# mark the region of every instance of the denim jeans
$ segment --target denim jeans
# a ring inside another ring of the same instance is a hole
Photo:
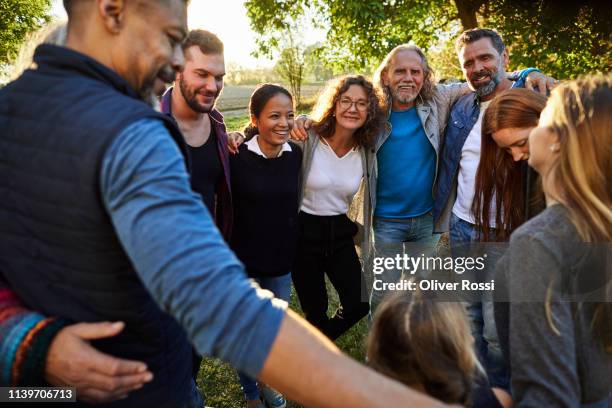
[[[193,382],[192,393],[191,398],[187,406],[187,408],[204,408],[205,403],[204,399],[205,399],[203,394],[198,388],[195,382],[196,381]]]
[[[439,240],[439,235],[433,233],[433,215],[429,212],[421,216],[399,220],[389,220],[375,217],[373,223],[376,257],[394,257],[398,254],[405,254],[416,257],[421,255],[432,256]],[[386,283],[392,283],[400,281],[403,276],[403,271],[399,269],[390,269],[374,278]],[[372,289],[370,299],[371,317],[377,307],[390,292],[388,291]]]
[[[600,401],[587,404],[581,404],[580,408],[610,408],[612,405],[612,393],[610,393],[608,397]]]
[[[263,277],[254,279],[259,285],[262,288],[270,291],[276,296],[274,297],[290,302],[291,286],[291,274],[288,273],[284,275],[276,277]],[[246,398],[248,400],[252,400],[259,399],[259,393],[258,384],[256,380],[240,372],[238,372],[239,380]]]
[[[492,386],[502,388],[509,391],[510,387],[509,371],[503,357],[497,333],[494,316],[494,303],[492,299],[493,293],[485,290],[479,298],[465,302],[468,316],[470,320],[471,328],[475,343],[476,352],[481,363],[486,370]],[[453,257],[470,255],[465,253],[468,249],[468,244],[478,242],[478,234],[473,224],[461,219],[452,213],[450,218],[449,237],[451,252]],[[494,271],[494,265],[502,254],[487,250],[486,272],[487,276],[483,279],[490,280]]]

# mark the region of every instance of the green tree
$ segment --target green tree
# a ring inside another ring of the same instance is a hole
[[[28,33],[39,28],[50,20],[50,14],[51,0],[0,0],[0,65],[6,67],[16,56],[23,41]]]
[[[318,82],[330,80],[334,75],[333,70],[326,66],[322,60],[320,53],[322,49],[322,44],[314,44],[307,47],[304,52],[305,74],[306,79],[311,81]]]
[[[499,27],[511,54],[513,64],[520,67],[535,66],[559,78],[573,78],[584,73],[599,71],[605,72],[612,70],[612,46],[610,25],[612,21],[611,7],[595,2],[574,1],[566,2],[543,1],[521,2],[523,7],[511,7],[515,2],[503,0],[491,2],[488,15],[482,17],[488,26]]]
[[[313,24],[327,28],[327,42],[320,53],[327,63],[337,69],[371,71],[391,48],[401,43],[412,42],[429,51],[442,52],[442,60],[447,60],[452,51],[452,44],[440,44],[450,42],[463,30],[480,26],[495,27],[503,36],[511,54],[514,67],[536,66],[559,78],[573,77],[583,72],[608,71],[612,68],[611,22],[612,10],[603,0],[573,0],[562,2],[551,0],[456,0],[452,2],[439,0],[250,0],[245,3],[252,28],[259,35],[258,44],[262,49],[278,40],[283,29],[304,15],[306,10],[313,15]]]
[[[294,35],[291,31],[287,31],[284,43],[284,47],[280,50],[280,55],[274,68],[281,78],[288,83],[296,105],[299,106],[301,99],[301,88],[304,76],[304,48],[299,42],[295,40]]]

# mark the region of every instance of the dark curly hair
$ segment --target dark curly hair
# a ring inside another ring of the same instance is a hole
[[[351,85],[356,85],[360,86],[365,90],[368,101],[367,117],[364,125],[357,130],[353,136],[355,141],[358,146],[369,146],[373,145],[375,138],[382,129],[384,121],[384,113],[382,107],[382,98],[379,92],[374,88],[373,84],[362,75],[347,75],[336,78],[330,81],[319,97],[312,114],[313,124],[313,128],[316,133],[322,137],[326,138],[332,136],[335,130],[336,122],[335,114],[336,105],[339,100],[341,95],[347,91]]]

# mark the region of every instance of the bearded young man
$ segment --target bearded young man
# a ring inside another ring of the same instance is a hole
[[[123,321],[126,327],[119,335],[94,343],[99,350],[120,357],[143,361],[154,375],[152,381],[111,406],[142,406],[171,407],[202,406],[192,378],[191,344],[202,354],[217,356],[305,405],[339,407],[441,406],[437,402],[350,360],[314,329],[267,292],[259,291],[246,277],[243,266],[229,250],[200,199],[193,195],[184,161],[183,136],[170,118],[153,110],[143,100],[148,100],[157,78],[170,83],[185,64],[181,43],[186,36],[186,0],[63,0],[69,17],[66,47],[42,45],[33,56],[37,66],[0,91],[0,171],[0,189],[5,193],[0,203],[0,261],[3,276],[28,307],[73,321]]]
[[[201,195],[206,206],[226,241],[230,239],[233,220],[227,131],[221,114],[215,107],[215,102],[223,90],[225,71],[223,44],[217,36],[205,30],[191,30],[182,46],[185,54],[185,66],[182,72],[178,73],[174,86],[166,91],[161,100],[162,112],[169,114],[175,119],[183,135],[187,145],[188,163],[190,169],[192,189]]]
[[[507,78],[506,69],[509,64],[509,55],[500,35],[493,29],[471,29],[462,33],[456,41],[456,49],[463,73],[471,92],[461,97],[452,108],[441,154],[441,160],[433,214],[436,226],[441,231],[449,231],[450,247],[454,256],[471,255],[466,251],[470,243],[479,241],[472,210],[475,191],[475,180],[481,152],[481,124],[485,110],[494,97],[511,88],[525,86],[523,81],[513,82]],[[506,390],[509,388],[509,372],[504,362],[495,325],[490,291],[466,301],[467,310],[472,324],[472,331],[478,356],[486,370],[492,386]],[[487,248],[487,267],[478,279],[487,280],[492,279],[493,266],[498,255],[495,248]],[[495,226],[496,209],[492,207],[490,225]],[[539,87],[543,92],[547,88]]]
[[[374,83],[384,96],[389,112],[387,127],[377,139],[374,148],[376,155],[372,170],[368,176],[375,192],[369,197],[373,211],[369,219],[373,220],[373,226],[365,226],[366,232],[372,231],[375,244],[376,256],[392,256],[403,252],[414,257],[433,255],[439,236],[434,232],[443,232],[434,216],[434,203],[435,191],[441,177],[442,153],[444,134],[453,105],[464,95],[470,92],[468,84],[441,85],[435,83],[432,70],[423,51],[415,45],[403,44],[394,48],[383,60],[374,74]],[[548,77],[529,69],[521,71],[515,78],[517,84],[544,89],[552,82]],[[390,269],[375,278],[385,283],[399,282],[405,272],[398,269]],[[389,291],[373,289],[369,300],[373,311]],[[415,271],[420,274],[427,271]]]

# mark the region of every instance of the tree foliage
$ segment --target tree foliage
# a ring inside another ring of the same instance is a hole
[[[0,65],[5,65],[10,63],[16,56],[23,41],[28,33],[39,28],[50,20],[49,13],[51,5],[51,0],[0,0]]]
[[[596,71],[610,71],[612,67],[611,18],[612,18],[611,7],[595,2],[571,1],[567,2],[545,1],[519,1],[522,7],[515,7],[516,1],[504,0],[492,2],[489,15],[484,17],[487,24],[494,27],[499,27],[511,54],[512,62],[520,67],[535,66],[559,78],[573,78],[581,74]]]
[[[301,88],[304,76],[304,48],[301,43],[295,40],[294,35],[292,31],[287,31],[283,47],[280,52],[280,56],[274,68],[277,73],[289,84],[291,93],[297,106],[301,103]]]
[[[319,82],[330,80],[334,75],[334,71],[327,67],[321,57],[322,44],[318,43],[308,46],[304,51],[305,79],[310,81]]]
[[[278,42],[284,29],[309,14],[314,25],[327,28],[327,41],[320,53],[325,62],[338,71],[354,70],[371,72],[389,50],[401,43],[412,42],[434,54],[447,64],[452,51],[452,41],[463,30],[479,26],[496,28],[502,35],[510,51],[513,67],[537,66],[557,78],[575,77],[581,73],[595,71],[609,71],[612,67],[611,23],[612,13],[604,0],[573,0],[561,2],[553,0],[457,0],[453,1],[433,0],[250,0],[245,3],[252,28],[259,36],[257,40],[259,49],[265,53]],[[446,71],[446,75],[457,72],[456,68],[437,67],[439,71]]]

